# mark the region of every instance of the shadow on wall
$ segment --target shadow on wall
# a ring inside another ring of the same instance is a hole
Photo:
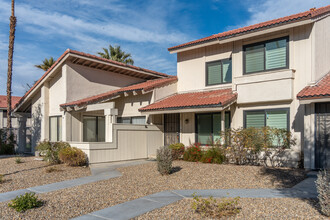
[[[34,108],[34,112],[32,114],[32,124],[31,128],[32,144],[32,152],[34,152],[34,149],[37,144],[40,140],[41,136],[41,123],[42,117],[41,108],[41,104],[38,104],[37,107]]]

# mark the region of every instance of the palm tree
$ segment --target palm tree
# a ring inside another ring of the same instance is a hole
[[[116,46],[114,47],[110,45],[109,44],[109,49],[105,48],[103,48],[103,51],[105,52],[98,52],[97,54],[101,56],[103,58],[112,60],[120,62],[127,64],[133,65],[134,64],[134,60],[132,58],[130,53],[127,53],[121,50],[120,46]]]
[[[11,119],[11,110],[12,112],[11,105],[11,96],[12,76],[13,57],[14,47],[15,32],[16,22],[16,18],[14,12],[14,0],[12,0],[11,3],[11,8],[10,25],[9,42],[8,59],[8,63],[7,82],[7,141],[11,135],[11,130],[12,126]]]
[[[56,62],[53,57],[48,58],[50,59],[45,58],[45,61],[44,59],[43,64],[37,65],[34,66],[41,69],[43,69],[45,71],[46,71]]]

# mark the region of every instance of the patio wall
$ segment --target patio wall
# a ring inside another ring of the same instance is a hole
[[[158,148],[163,145],[163,135],[161,131],[161,127],[154,125],[136,125],[114,124],[113,127],[113,142],[90,142],[86,143],[80,142],[70,142],[71,146],[80,148],[86,153],[89,159],[90,164],[110,162],[129,160],[142,159],[150,157],[154,157]]]

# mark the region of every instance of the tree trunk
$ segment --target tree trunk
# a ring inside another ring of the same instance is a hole
[[[8,63],[7,82],[7,139],[8,141],[9,136],[10,138],[12,125],[11,120],[12,102],[11,104],[12,99],[11,96],[12,76],[13,57],[14,47],[15,32],[16,22],[16,18],[14,12],[14,0],[12,0],[11,5],[11,10],[10,25],[9,42],[8,59]]]

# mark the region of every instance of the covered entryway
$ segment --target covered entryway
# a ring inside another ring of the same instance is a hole
[[[180,114],[178,113],[174,114],[165,114],[164,117],[164,142],[165,146],[181,142],[180,141]]]
[[[325,102],[327,103],[316,103],[315,106],[315,119],[316,127],[315,131],[316,135],[315,152],[315,168],[320,169],[330,168],[330,102]]]

